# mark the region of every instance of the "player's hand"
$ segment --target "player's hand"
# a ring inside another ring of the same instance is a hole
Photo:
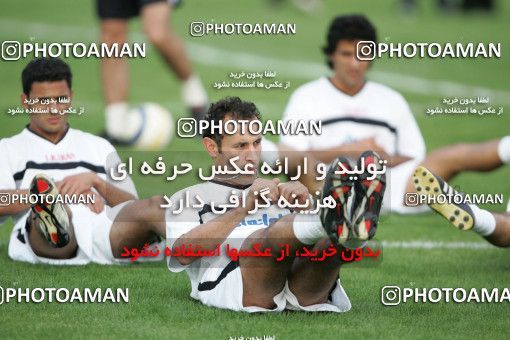
[[[61,195],[67,195],[71,196],[76,195],[80,195],[86,191],[91,190],[96,182],[97,178],[96,174],[92,172],[87,172],[69,176],[68,176],[63,179],[57,183],[57,187]]]
[[[264,199],[261,196],[261,191],[269,191],[263,195],[273,204],[276,203],[279,197],[279,192],[278,185],[280,181],[277,177],[271,180],[265,179],[257,178],[253,183],[248,194],[246,198],[247,200],[245,207],[252,211],[255,207],[256,202],[263,204],[265,203]]]
[[[85,205],[93,212],[97,214],[101,213],[104,209],[105,203],[104,199],[98,193],[91,190],[87,190],[82,193],[82,194],[87,196],[88,197],[93,197],[93,203],[89,203]]]
[[[297,181],[291,181],[279,184],[278,187],[279,191],[279,195],[283,196],[288,202],[292,204],[296,203],[302,204],[311,203],[309,199],[310,195],[308,189],[301,182]],[[303,210],[298,208],[296,211]],[[309,208],[308,205],[305,209]]]

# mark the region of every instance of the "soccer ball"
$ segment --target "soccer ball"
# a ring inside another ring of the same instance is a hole
[[[130,109],[128,117],[133,118],[133,123],[139,126],[136,134],[132,140],[131,143],[135,148],[143,150],[160,150],[169,144],[174,134],[174,120],[172,114],[167,110],[161,106],[155,103],[143,103]]]

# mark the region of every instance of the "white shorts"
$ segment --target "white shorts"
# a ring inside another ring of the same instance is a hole
[[[53,259],[37,256],[33,251],[29,243],[28,234],[26,227],[26,218],[29,212],[17,221],[11,233],[8,252],[11,259],[18,261],[34,263],[43,263],[57,265],[83,265],[92,262],[102,264],[109,264],[118,263],[123,261],[113,257],[110,240],[110,233],[114,218],[124,206],[131,201],[126,201],[114,207],[105,206],[104,210],[98,214],[93,213],[85,205],[70,205],[69,207],[72,213],[72,222],[78,246],[77,253],[75,257],[68,259]]]
[[[413,214],[430,211],[426,205],[416,206],[416,207],[404,205],[404,201],[406,192],[406,186],[414,171],[420,164],[422,160],[410,160],[392,168],[388,168],[387,177],[387,184],[382,206],[381,213],[386,213],[393,212],[403,214]]]
[[[328,302],[324,303],[307,306],[301,306],[296,297],[290,290],[286,282],[283,290],[273,298],[276,306],[273,310],[255,306],[243,306],[243,283],[241,269],[238,265],[238,262],[232,262],[222,251],[222,255],[204,272],[197,287],[193,287],[191,296],[206,305],[218,308],[227,309],[252,313],[255,312],[280,312],[286,309],[290,310],[316,312],[322,311],[327,312],[345,312],[351,310],[351,304],[339,280],[336,283],[330,294]],[[225,242],[231,244],[229,240],[232,240],[237,243],[245,239],[255,231],[264,227],[255,227],[251,228],[236,228]],[[219,266],[220,263],[227,265]]]

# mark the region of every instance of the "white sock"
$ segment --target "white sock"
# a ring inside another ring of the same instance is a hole
[[[510,163],[510,136],[504,136],[500,141],[498,145],[498,153],[499,157],[503,163],[507,164]]]
[[[123,141],[127,141],[134,137],[138,130],[141,124],[141,116],[135,112],[129,110],[128,104],[124,102],[112,103],[106,107],[106,128],[108,135],[115,138]]]
[[[293,231],[297,239],[304,244],[314,244],[321,239],[327,237],[327,235],[324,229],[321,224],[319,216],[315,215],[309,215],[299,214],[294,217],[293,226]]]
[[[208,99],[207,94],[199,77],[195,75],[193,75],[182,83],[182,97],[184,102],[186,106],[191,107],[201,107],[207,105]]]
[[[488,211],[480,208],[473,204],[468,205],[472,210],[474,214],[475,223],[472,229],[477,233],[482,236],[487,236],[493,233],[496,227],[496,221],[494,215]]]
[[[107,105],[105,109],[106,117],[106,128],[108,135],[118,139],[123,133],[125,123],[129,108],[127,102],[118,102],[111,104]]]

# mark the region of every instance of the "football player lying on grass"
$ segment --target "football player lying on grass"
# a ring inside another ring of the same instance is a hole
[[[0,165],[0,192],[9,198],[10,204],[0,206],[0,223],[11,215],[15,221],[9,244],[9,256],[15,260],[37,263],[70,264],[84,264],[89,262],[114,263],[124,247],[141,247],[147,242],[151,242],[158,236],[165,237],[164,210],[160,208],[161,198],[157,197],[148,200],[134,201],[138,196],[135,187],[129,176],[123,181],[111,183],[107,181],[108,159],[114,164],[120,160],[113,146],[103,138],[69,127],[67,114],[60,114],[71,107],[72,93],[72,75],[69,66],[60,59],[40,58],[30,62],[22,72],[23,92],[20,99],[24,108],[31,112],[29,124],[17,135],[0,140],[0,153],[3,159]],[[78,204],[64,205],[65,196],[77,199]],[[40,200],[28,199],[27,194],[39,195]],[[130,210],[123,214],[119,211],[126,205]],[[142,224],[136,223],[143,219],[148,222]],[[23,195],[24,200],[14,199]]]
[[[286,309],[315,312],[320,311],[345,312],[352,307],[339,279],[339,270],[342,264],[341,256],[333,256],[323,261],[312,261],[304,257],[288,256],[277,262],[274,257],[245,256],[233,259],[227,255],[225,249],[236,247],[241,252],[257,246],[274,254],[279,253],[283,242],[291,255],[304,246],[317,252],[334,247],[337,253],[346,248],[360,248],[375,235],[385,186],[385,175],[377,154],[367,150],[357,161],[378,170],[371,178],[366,171],[356,179],[342,170],[354,167],[346,158],[337,158],[329,168],[323,186],[323,198],[331,197],[333,205],[323,206],[315,214],[300,214],[276,203],[283,197],[289,202],[305,204],[309,197],[308,189],[298,181],[279,183],[278,179],[258,179],[256,170],[252,174],[217,175],[213,180],[183,189],[171,197],[172,202],[199,194],[205,205],[201,208],[184,208],[179,214],[167,219],[167,240],[170,248],[179,249],[189,244],[199,245],[208,251],[220,245],[220,255],[211,257],[200,255],[181,254],[167,258],[169,269],[176,272],[186,270],[191,282],[191,296],[206,305],[238,311],[255,312],[282,311]],[[216,130],[209,130],[203,134],[203,144],[215,166],[223,167],[228,165],[231,159],[238,157],[236,163],[241,169],[250,166],[257,170],[261,157],[261,135],[249,133],[221,134]],[[260,115],[254,104],[235,97],[221,100],[211,105],[206,119],[217,125],[228,120],[261,120]],[[233,207],[220,214],[212,208],[219,203],[228,203],[233,193],[245,198],[244,205]],[[260,192],[265,192],[271,204],[264,204]]]
[[[295,120],[320,120],[322,124],[321,134],[304,135],[298,134],[281,135],[280,142],[302,152],[309,152],[318,160],[328,163],[340,155],[356,159],[365,150],[375,150],[383,159],[388,161],[388,186],[392,189],[386,191],[383,210],[400,213],[415,213],[427,210],[425,206],[412,206],[405,201],[406,193],[415,193],[411,176],[418,165],[427,167],[447,181],[461,171],[490,171],[510,161],[510,136],[476,144],[463,143],[447,146],[426,154],[425,144],[421,133],[409,105],[401,94],[385,85],[367,79],[367,73],[373,64],[364,53],[368,51],[374,52],[370,47],[377,43],[376,29],[368,19],[359,15],[343,15],[335,18],[331,23],[327,33],[323,50],[326,61],[333,73],[328,77],[323,77],[303,85],[294,91],[290,98],[284,113],[284,121]]]

